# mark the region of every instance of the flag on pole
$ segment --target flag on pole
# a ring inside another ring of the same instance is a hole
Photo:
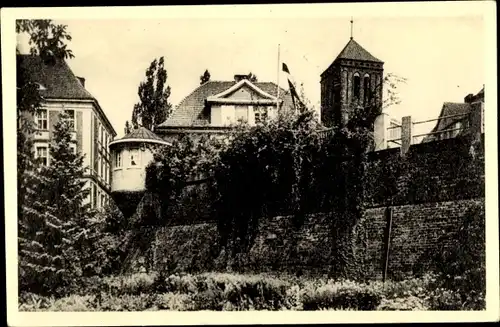
[[[295,87],[293,80],[293,78],[286,63],[282,63],[282,71],[286,73],[290,91],[292,97],[292,101],[295,108],[296,108],[296,99],[299,104],[301,110],[305,107],[298,94]]]

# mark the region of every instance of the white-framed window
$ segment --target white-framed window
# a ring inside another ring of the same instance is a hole
[[[36,123],[37,129],[42,130],[48,130],[48,113],[46,109],[38,109],[36,112]]]
[[[260,123],[266,120],[267,118],[267,109],[265,108],[255,108],[254,113],[254,120],[256,124]]]
[[[64,112],[66,115],[67,117],[63,119],[66,121],[67,121],[70,127],[70,130],[75,130],[75,111],[73,110],[64,110]]]
[[[101,196],[101,200],[100,204],[101,208],[104,207],[105,203],[106,197],[105,193],[102,193]]]
[[[135,167],[139,166],[139,151],[136,149],[131,149],[130,152],[130,165],[131,167]]]
[[[36,149],[36,157],[44,166],[48,166],[48,147],[44,145],[42,146],[37,146]]]
[[[116,169],[117,168],[118,168],[122,166],[122,163],[121,152],[117,152],[116,151],[114,161]]]
[[[77,149],[76,144],[73,143],[69,145],[69,147],[76,156],[77,153]]]

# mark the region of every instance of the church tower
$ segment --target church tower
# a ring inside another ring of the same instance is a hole
[[[380,105],[382,101],[383,67],[383,62],[372,55],[354,40],[352,33],[352,25],[353,21],[351,19],[351,35],[350,40],[333,62],[321,75],[321,118],[323,125],[328,127],[341,126],[345,124],[349,118],[350,111],[357,106],[367,106],[369,101],[374,101]]]

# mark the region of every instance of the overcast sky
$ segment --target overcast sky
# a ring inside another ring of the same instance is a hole
[[[199,76],[208,68],[213,80],[233,80],[233,74],[254,72],[261,81],[277,81],[278,43],[281,49],[281,61],[286,63],[298,83],[303,83],[307,98],[319,108],[320,97],[320,75],[331,63],[350,39],[350,16],[340,17],[261,19],[224,19],[216,18],[109,20],[55,20],[66,25],[73,38],[69,45],[76,57],[68,62],[75,74],[86,78],[86,87],[98,100],[120,137],[126,120],[130,118],[133,106],[138,101],[137,88],[153,58],[164,56],[168,77],[167,81],[172,90],[170,101],[174,106],[199,85]],[[384,73],[394,73],[407,79],[407,83],[399,87],[402,103],[386,111],[395,118],[410,115],[419,120],[437,117],[443,102],[462,102],[465,95],[478,92],[485,82],[484,55],[484,29],[482,16],[458,17],[358,17],[354,16],[354,39],[374,56],[384,61]],[[280,75],[280,85],[286,88],[285,76]]]

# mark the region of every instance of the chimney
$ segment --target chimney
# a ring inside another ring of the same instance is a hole
[[[248,79],[248,75],[244,74],[237,74],[233,76],[235,77],[234,78],[235,82],[239,82],[244,79]]]
[[[78,79],[83,87],[85,87],[85,78],[81,77],[79,77],[77,76]]]

